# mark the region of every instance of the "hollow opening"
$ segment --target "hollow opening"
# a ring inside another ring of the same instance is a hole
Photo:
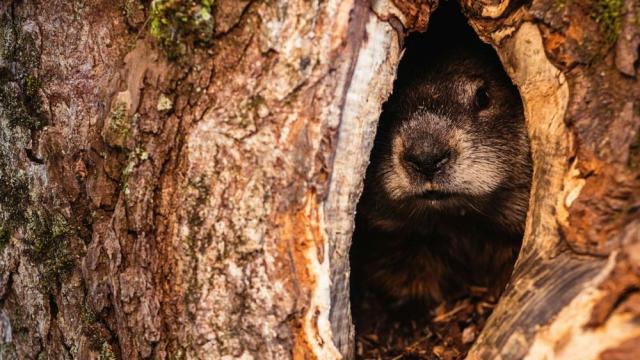
[[[351,308],[356,330],[356,359],[459,359],[464,357],[482,329],[509,278],[519,250],[524,230],[531,178],[531,155],[520,95],[505,72],[494,50],[479,40],[455,4],[447,1],[432,15],[427,33],[410,35],[405,44],[405,53],[400,63],[392,95],[383,106],[363,192],[357,208],[355,230],[350,254],[351,272]]]

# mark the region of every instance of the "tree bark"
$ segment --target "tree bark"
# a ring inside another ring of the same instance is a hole
[[[368,16],[364,2],[254,1],[81,1],[4,1],[2,7],[3,30],[2,173],[2,313],[3,353],[16,358],[286,358],[290,357],[339,358],[330,330],[328,221],[345,221],[344,210],[325,207],[338,134],[347,94]],[[367,110],[367,122],[357,117],[358,126],[375,125],[375,110],[354,109],[351,116]],[[383,87],[389,91],[393,69],[389,65]],[[371,95],[379,107],[382,96]],[[363,177],[356,173],[349,181]]]
[[[0,7],[0,358],[169,358],[174,359],[353,358],[353,326],[350,319],[348,254],[354,215],[381,105],[391,90],[404,38],[410,31],[424,31],[437,1],[416,0],[242,1],[173,0],[53,1],[3,1]],[[494,46],[523,98],[535,166],[526,235],[512,280],[468,358],[473,359],[606,358],[635,359],[639,352],[640,225],[637,212],[640,201],[640,111],[637,61],[640,36],[638,1],[464,1],[463,8],[480,37]]]

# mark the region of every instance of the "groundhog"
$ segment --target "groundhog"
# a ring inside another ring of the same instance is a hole
[[[466,36],[432,47],[430,52],[419,56],[409,53],[401,64],[392,95],[384,105],[361,199],[358,206],[352,256],[355,285],[377,290],[396,300],[441,300],[460,295],[471,285],[487,287],[499,293],[508,279],[520,246],[527,211],[532,168],[529,144],[519,93],[504,71],[493,49],[477,40]]]

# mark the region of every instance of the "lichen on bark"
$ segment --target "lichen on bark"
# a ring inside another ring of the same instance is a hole
[[[28,234],[26,239],[28,246],[28,252],[32,261],[39,269],[41,277],[41,284],[44,291],[50,291],[56,286],[57,282],[63,280],[64,276],[75,267],[75,258],[81,254],[73,252],[68,243],[68,238],[73,232],[66,219],[60,215],[41,214],[35,213],[30,219],[28,226]]]
[[[191,46],[205,44],[210,41],[214,32],[214,21],[212,15],[214,0],[154,0],[151,5],[150,14],[150,33],[159,43],[170,58],[177,58],[185,54]]]
[[[40,89],[42,81],[37,74],[40,60],[40,54],[32,35],[22,30],[22,19],[16,16],[12,17],[5,13],[0,16],[0,56],[2,60],[0,64],[0,109],[2,114],[12,126],[19,126],[32,130],[41,130],[47,123],[46,119],[41,110]]]
[[[622,24],[622,20],[624,5],[624,0],[597,0],[593,2],[593,13],[592,15],[599,24],[601,30],[608,41],[612,44],[616,42],[620,32]]]

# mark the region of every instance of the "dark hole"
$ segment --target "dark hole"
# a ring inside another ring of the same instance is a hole
[[[361,199],[358,205],[351,255],[351,301],[356,330],[356,357],[363,359],[460,359],[464,357],[483,327],[511,273],[522,240],[530,187],[531,161],[521,99],[493,49],[479,40],[456,5],[448,2],[434,13],[427,33],[411,35],[407,38],[405,54],[399,66],[393,93],[384,105]]]
[[[58,307],[55,299],[53,295],[54,294],[49,294],[48,299],[50,311],[51,318],[56,319],[57,317],[58,311]]]

